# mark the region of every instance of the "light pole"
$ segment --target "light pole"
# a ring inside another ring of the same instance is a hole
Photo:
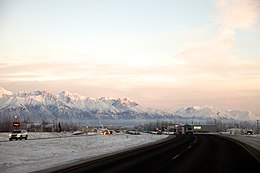
[[[18,116],[13,117],[15,118],[13,122],[13,128],[14,126],[17,130],[17,127],[20,127],[20,123],[18,117]]]
[[[257,120],[256,127],[256,134],[260,133],[259,132],[258,129],[259,120]]]

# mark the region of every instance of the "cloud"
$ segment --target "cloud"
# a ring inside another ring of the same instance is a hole
[[[259,7],[260,1],[254,0],[216,0],[215,2],[216,8],[216,12],[213,16],[213,20],[224,27],[226,27],[234,29],[248,29],[252,27],[256,22],[259,18],[259,11],[260,11]]]
[[[210,39],[200,42],[191,44],[185,47],[176,54],[175,58],[184,61],[183,65],[174,70],[178,70],[178,76],[180,80],[189,80],[195,83],[203,83],[203,81],[208,81],[208,86],[210,81],[229,81],[240,80],[244,83],[244,80],[254,79],[255,82],[251,82],[259,85],[260,71],[260,62],[256,60],[260,58],[260,56],[254,58],[250,57],[244,57],[242,58],[237,54],[232,51],[233,46],[235,37],[235,32],[232,30],[220,30],[213,35]],[[245,45],[245,50],[248,45]],[[235,86],[238,87],[243,87],[241,86]]]
[[[260,63],[256,60],[260,57],[254,58],[248,56],[242,58],[239,54],[234,52],[236,40],[241,42],[241,40],[237,40],[237,29],[248,29],[253,27],[259,17],[259,1],[247,0],[243,1],[233,0],[216,0],[215,3],[216,10],[213,16],[213,20],[214,24],[202,33],[198,33],[202,38],[214,28],[215,32],[203,41],[191,42],[187,44],[175,55],[175,60],[183,61],[184,62],[181,70],[182,72],[183,79],[204,80],[218,80],[223,81],[245,79],[251,79],[258,80],[260,73]],[[248,45],[244,45],[242,49],[250,49]]]

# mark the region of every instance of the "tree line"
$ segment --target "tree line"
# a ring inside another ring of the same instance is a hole
[[[59,122],[56,120],[55,122],[54,120],[51,122],[44,119],[39,122],[33,122],[27,119],[25,120],[19,121],[20,123],[20,127],[17,127],[18,130],[19,129],[24,129],[30,132],[54,132],[71,131],[75,131],[80,129],[80,125],[78,123],[72,122],[62,122],[64,121]],[[1,117],[0,115],[0,132],[9,132],[13,131],[13,130],[17,128],[12,125],[14,121],[15,121],[13,117],[9,116],[2,115]]]

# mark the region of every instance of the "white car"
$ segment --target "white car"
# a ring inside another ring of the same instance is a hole
[[[18,139],[22,140],[23,139],[27,140],[28,138],[28,134],[26,130],[15,130],[10,134],[9,135],[9,140],[12,141],[12,139],[18,140]]]

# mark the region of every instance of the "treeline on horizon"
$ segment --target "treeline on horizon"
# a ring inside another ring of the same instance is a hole
[[[75,131],[80,130],[80,129],[83,125],[77,122],[70,121],[70,122],[57,121],[57,119],[52,121],[48,121],[45,119],[43,119],[39,122],[33,122],[29,119],[25,119],[20,121],[21,127],[20,125],[19,129],[25,129],[29,131],[30,132],[52,132],[71,131]],[[178,122],[172,121],[168,121],[157,119],[159,120],[154,121],[150,121],[148,120],[138,125],[135,125],[134,128],[135,129],[142,131],[167,128],[168,126],[172,126],[178,124],[195,124],[199,125],[200,123],[201,122],[191,121]],[[216,125],[217,131],[221,132],[231,128],[252,129],[256,129],[256,123],[251,123],[247,121],[245,121],[221,122],[223,121],[215,119],[214,120],[210,122],[202,123],[200,124],[211,124]],[[17,128],[13,126],[14,119],[10,116],[6,116],[2,115],[1,117],[0,115],[0,132],[10,132],[12,131]],[[120,125],[120,122],[119,125],[123,127],[125,125]],[[85,126],[90,126],[86,123]],[[113,128],[113,125],[108,126]],[[106,126],[105,123],[104,126]],[[101,128],[101,123],[100,126]]]

